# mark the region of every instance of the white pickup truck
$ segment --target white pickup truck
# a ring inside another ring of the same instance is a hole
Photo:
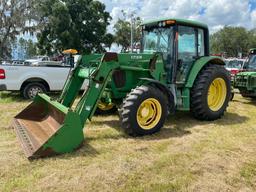
[[[32,99],[39,92],[43,92],[58,91],[62,90],[63,87],[69,73],[71,67],[59,66],[49,66],[51,67],[43,66],[24,66],[4,65],[0,65],[0,91],[20,91],[23,97],[27,99]]]

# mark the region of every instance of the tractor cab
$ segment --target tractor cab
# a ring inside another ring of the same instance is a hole
[[[243,67],[244,70],[249,71],[256,71],[256,47],[255,49],[251,49],[248,57],[247,62],[246,61]]]
[[[142,53],[151,53],[158,52],[162,53],[163,60],[165,65],[165,68],[168,73],[168,77],[169,83],[175,83],[183,85],[186,81],[190,70],[196,60],[203,56],[209,56],[208,35],[208,30],[207,26],[201,23],[191,21],[176,19],[162,19],[164,20],[151,21],[143,24],[142,27],[143,31],[142,40]]]

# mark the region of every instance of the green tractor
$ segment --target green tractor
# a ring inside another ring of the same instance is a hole
[[[190,111],[195,118],[208,121],[216,120],[222,116],[227,108],[231,92],[230,77],[224,66],[224,62],[218,57],[209,57],[209,34],[207,25],[197,22],[179,19],[159,19],[142,24],[141,53],[113,53],[82,55],[77,64],[70,74],[68,79],[59,98],[55,100],[44,94],[38,94],[32,103],[14,118],[13,124],[26,156],[30,159],[64,153],[73,151],[83,143],[84,139],[83,129],[86,121],[91,119],[98,107],[104,111],[112,110],[114,106],[118,108],[122,129],[131,136],[142,136],[158,132],[164,125],[167,115],[177,111]],[[81,98],[78,94],[85,80],[89,83]],[[78,104],[73,105],[76,98],[79,98]],[[70,55],[76,51],[66,50]]]
[[[239,73],[235,76],[234,81],[234,88],[237,88],[243,97],[256,98],[256,48],[254,48],[250,50],[248,58],[248,61],[243,65],[242,72]]]

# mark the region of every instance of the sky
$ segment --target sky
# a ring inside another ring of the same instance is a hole
[[[106,4],[106,9],[110,14],[112,18],[111,24],[108,28],[108,31],[113,33],[113,25],[117,22],[118,18],[122,18],[122,9],[128,14],[133,13],[133,12],[144,20],[148,20],[156,18],[167,17],[171,17],[189,19],[200,21],[208,24],[211,33],[218,31],[226,25],[233,26],[240,26],[245,27],[248,29],[256,28],[256,0],[188,0],[98,0]],[[120,51],[120,47],[112,46],[112,51]],[[22,37],[27,39],[31,39],[31,36],[27,35]],[[36,41],[35,37],[32,39]]]
[[[162,17],[171,17],[189,19],[200,21],[208,24],[211,33],[215,32],[222,28],[226,25],[235,26],[241,26],[245,27],[249,29],[256,28],[256,0],[213,0],[209,1],[205,0],[99,0],[104,3],[108,12],[110,12],[112,18],[111,25],[109,29],[111,31],[115,22],[120,18],[122,18],[122,10],[128,13],[134,12],[144,20]]]

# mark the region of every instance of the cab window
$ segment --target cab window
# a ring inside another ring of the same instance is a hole
[[[202,29],[186,26],[178,26],[178,55],[177,72],[176,81],[179,85],[180,82],[181,84],[185,83],[186,79],[191,68],[194,62],[200,57],[205,55],[205,41],[204,30]]]

